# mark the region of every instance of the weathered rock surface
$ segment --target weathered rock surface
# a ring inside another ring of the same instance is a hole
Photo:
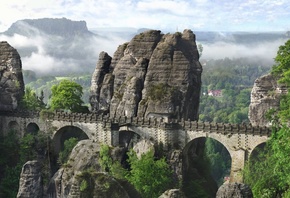
[[[160,198],[185,198],[185,196],[183,192],[179,189],[171,189],[166,191],[160,196],[158,197]]]
[[[117,180],[107,174],[102,172],[100,165],[98,161],[100,148],[99,144],[91,140],[82,140],[75,146],[71,154],[67,163],[61,168],[56,172],[50,183],[48,191],[48,197],[53,198],[63,198],[68,197],[72,198],[89,197],[100,197],[104,198],[119,197],[137,197],[139,196],[135,189],[126,182]],[[117,161],[121,161],[121,157],[125,152],[120,148],[115,148],[112,153],[112,158]]]
[[[253,195],[251,190],[250,187],[245,184],[239,183],[226,183],[228,184],[223,184],[218,190],[217,195],[216,193],[216,198],[253,198]]]
[[[20,177],[19,189],[18,191],[17,198],[23,198],[42,197],[43,189],[41,171],[41,166],[39,162],[37,161],[27,161],[23,166],[22,171]]]
[[[82,140],[75,146],[70,156],[68,161],[64,167],[58,170],[58,171],[53,178],[54,179],[50,182],[50,186],[48,191],[48,195],[52,197],[66,197],[70,194],[74,193],[72,187],[74,181],[76,176],[81,173],[81,172],[90,168],[94,169],[96,172],[101,171],[101,169],[97,159],[98,159],[98,153],[100,149],[99,145],[95,143],[91,140]]]
[[[146,152],[152,151],[153,153],[155,152],[154,145],[151,141],[147,140],[146,141],[145,139],[140,141],[135,145],[134,145],[133,149],[136,153],[138,158],[140,159],[142,155],[148,153]]]
[[[256,79],[251,94],[251,102],[249,108],[249,112],[248,116],[250,121],[253,126],[269,126],[270,124],[268,120],[267,120],[265,116],[267,112],[271,109],[277,109],[279,106],[280,98],[281,94],[286,93],[287,89],[283,86],[278,84],[276,79],[270,74],[268,74]]]
[[[18,104],[24,93],[24,85],[22,71],[22,65],[20,57],[16,49],[15,49],[5,41],[1,41],[3,42],[0,42],[0,94],[0,110],[11,110],[16,109]]]
[[[108,112],[111,117],[118,116],[123,116],[132,117],[136,116],[143,117],[167,117],[197,120],[197,114],[200,94],[202,66],[199,62],[199,56],[195,41],[195,36],[191,30],[186,30],[182,33],[168,34],[164,35],[160,31],[152,30],[137,35],[128,43],[119,46],[112,59],[106,53],[102,52],[92,79],[91,96],[90,102],[93,111],[100,112]]]

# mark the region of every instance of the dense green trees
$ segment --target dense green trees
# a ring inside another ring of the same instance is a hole
[[[70,154],[73,149],[77,144],[79,140],[76,138],[70,138],[64,141],[64,147],[62,151],[60,151],[58,161],[58,163],[62,165],[66,163],[68,159]]]
[[[11,198],[15,198],[17,194],[18,190],[19,182],[19,178],[23,164],[30,160],[35,160],[39,154],[43,155],[47,146],[47,141],[49,141],[48,137],[45,135],[36,134],[32,134],[28,133],[23,138],[19,139],[17,136],[16,132],[12,130],[8,132],[5,136],[0,136],[0,148],[1,152],[0,159],[0,197]]]
[[[250,92],[255,80],[262,75],[268,72],[271,68],[267,65],[260,64],[262,63],[250,61],[244,58],[234,59],[225,58],[225,59],[207,61],[205,66],[203,66],[202,83],[202,94],[200,99],[199,114],[199,120],[202,121],[214,122],[237,123],[248,122],[248,109],[250,102]],[[209,90],[220,90],[223,94],[218,97],[210,96],[207,94]]]
[[[126,176],[126,179],[141,193],[142,197],[147,198],[157,197],[161,195],[164,191],[168,189],[171,183],[171,171],[169,165],[166,163],[165,158],[160,158],[162,159],[155,160],[153,151],[149,151],[147,154],[142,154],[140,159],[138,159],[136,153],[132,151],[128,152],[129,157],[128,161],[131,169]]]
[[[24,109],[38,111],[45,108],[45,105],[43,101],[43,92],[40,93],[42,93],[40,97],[37,96],[35,92],[30,87],[26,87],[25,89],[25,93],[20,103],[20,107]]]
[[[272,134],[270,139],[267,143],[264,152],[260,152],[260,154],[257,158],[252,157],[245,169],[245,182],[250,185],[256,197],[267,197],[272,198],[281,197],[286,198],[290,197],[290,159],[289,155],[290,151],[290,131],[289,127],[290,113],[290,88],[287,94],[283,96],[280,102],[280,107],[275,114],[275,110],[271,110],[268,115],[273,124],[272,129]],[[290,86],[290,39],[284,45],[280,47],[275,58],[276,64],[273,68],[272,73],[278,77],[280,83],[284,83],[289,88]]]
[[[81,98],[83,93],[82,88],[83,87],[76,83],[75,82],[64,79],[59,84],[55,85],[52,86],[51,91],[52,91],[51,95],[50,108],[53,110],[68,110],[72,112],[80,112],[84,111],[83,102]]]
[[[155,158],[153,151],[150,151],[146,153],[141,155],[141,158],[138,158],[135,152],[131,150],[127,152],[129,169],[125,169],[118,161],[113,161],[110,155],[110,147],[107,145],[101,145],[99,162],[103,170],[107,172],[116,178],[124,180],[125,179],[130,182],[141,195],[145,198],[157,197],[161,195],[165,190],[169,189],[172,184],[172,174],[171,170],[164,157],[159,159]]]

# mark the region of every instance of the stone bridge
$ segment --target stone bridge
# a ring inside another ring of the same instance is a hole
[[[259,145],[266,142],[270,135],[271,131],[269,128],[261,127],[255,127],[244,124],[238,125],[219,123],[205,123],[194,121],[178,120],[164,120],[161,118],[147,118],[149,119],[135,117],[131,118],[124,117],[116,118],[111,118],[93,114],[68,113],[62,112],[55,112],[51,114],[45,114],[41,116],[37,113],[29,112],[0,112],[0,127],[5,131],[9,131],[6,129],[13,129],[18,131],[19,136],[23,136],[27,132],[42,131],[50,135],[53,141],[56,151],[60,150],[64,140],[70,137],[75,136],[81,139],[91,139],[101,144],[103,143],[114,146],[129,144],[128,134],[135,134],[135,138],[140,139],[146,139],[151,141],[156,144],[162,143],[165,150],[178,149],[185,151],[195,139],[206,137],[214,139],[221,143],[229,152],[232,161],[230,177],[230,182],[242,182],[242,172],[245,162],[251,154],[254,149]]]

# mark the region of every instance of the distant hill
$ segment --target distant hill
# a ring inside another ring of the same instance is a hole
[[[94,71],[100,52],[105,51],[112,55],[120,44],[131,40],[138,33],[148,30],[147,28],[138,29],[125,27],[119,28],[107,27],[109,28],[96,28],[93,30],[89,30],[85,21],[74,21],[64,18],[43,18],[41,19],[26,19],[17,21],[10,26],[7,31],[0,33],[0,40],[8,41],[8,43],[17,49],[22,59],[22,65],[25,70],[32,70],[38,75],[42,76],[47,75],[60,75],[92,73]],[[255,33],[239,32],[221,32],[199,31],[194,31],[197,42],[202,44],[204,48],[203,58],[212,58],[217,59],[212,55],[220,54],[219,58],[231,57],[229,52],[233,52],[233,45],[250,45],[249,49],[242,48],[242,52],[247,51],[259,52],[251,46],[259,46],[255,44],[274,43],[273,45],[268,45],[265,49],[273,49],[275,52],[278,45],[285,43],[283,41],[290,37],[290,33],[276,32]],[[215,45],[219,42],[223,42],[231,45]],[[272,60],[271,53],[263,53]],[[239,50],[236,54],[243,56]]]
[[[85,21],[74,21],[64,18],[55,19],[49,18],[44,18],[42,19],[28,19],[20,20],[12,24],[8,30],[0,34],[0,40],[7,40],[11,45],[17,49],[22,59],[24,69],[29,69],[34,71],[40,75],[62,75],[76,73],[92,73],[95,67],[100,50],[100,38],[98,35],[88,30],[87,26]],[[101,38],[103,41],[107,38]]]
[[[12,24],[10,28],[6,31],[4,33],[5,35],[9,35],[11,36],[15,34],[19,34],[24,36],[28,36],[36,35],[40,33],[42,33],[50,35],[55,35],[63,37],[86,36],[92,36],[95,34],[88,30],[87,26],[85,21],[74,21],[64,18],[44,18],[40,19],[28,19],[20,20]]]

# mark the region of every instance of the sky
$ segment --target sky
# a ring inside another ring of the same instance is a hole
[[[117,27],[146,28],[157,29],[164,31],[183,31],[183,29],[191,29],[195,31],[249,31],[253,32],[274,31],[290,31],[290,0],[1,0],[0,13],[0,32],[7,30],[12,24],[18,20],[25,19],[50,18],[60,18],[64,17],[69,19],[78,21],[82,20],[86,21],[89,29]]]

